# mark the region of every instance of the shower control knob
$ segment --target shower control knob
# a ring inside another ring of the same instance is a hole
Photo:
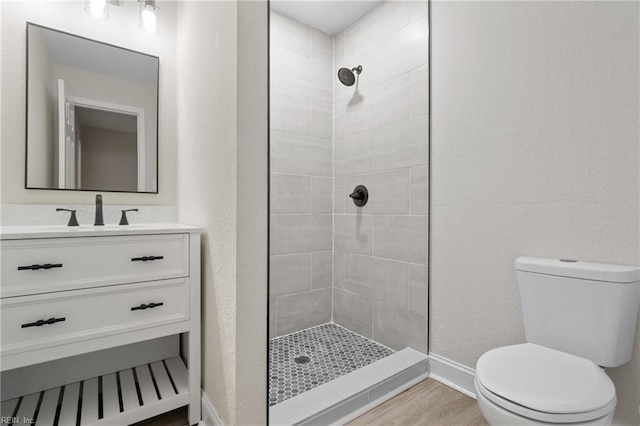
[[[354,190],[349,196],[353,199],[355,205],[359,207],[366,205],[368,198],[368,192],[367,188],[363,185],[357,185]]]

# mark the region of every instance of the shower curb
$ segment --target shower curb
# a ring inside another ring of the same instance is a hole
[[[428,377],[429,373],[429,361],[426,355],[410,348],[406,348],[338,378],[269,408],[269,424],[276,426],[305,425],[341,425],[357,417]]]

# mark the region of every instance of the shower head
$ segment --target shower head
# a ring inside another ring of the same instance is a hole
[[[355,82],[356,79],[355,74],[359,75],[362,71],[362,66],[360,65],[352,69],[344,68],[339,69],[338,73],[338,77],[341,83],[347,86],[352,86]]]

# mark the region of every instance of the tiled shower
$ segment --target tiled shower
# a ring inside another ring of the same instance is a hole
[[[389,353],[409,347],[427,353],[428,168],[429,155],[428,110],[428,19],[426,2],[392,1],[381,3],[337,33],[329,35],[272,10],[270,23],[271,103],[270,337],[272,349],[285,346],[281,340],[311,333],[310,328],[332,323],[353,333]],[[354,86],[345,86],[337,78],[338,68],[351,68],[363,66]],[[365,185],[369,193],[368,204],[357,208],[349,196],[357,185]],[[282,361],[282,353],[271,353],[271,362]],[[288,351],[290,358],[299,357],[304,349]]]

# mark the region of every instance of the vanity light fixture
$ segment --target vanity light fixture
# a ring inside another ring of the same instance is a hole
[[[157,21],[157,9],[159,9],[156,0],[138,0],[139,6],[139,28],[145,32],[154,33],[154,34],[158,32]],[[121,0],[85,0],[85,11],[91,16],[97,19],[101,19],[105,20],[109,18],[109,4],[117,6],[121,6]]]
[[[156,0],[138,0],[140,7],[140,17],[139,26],[141,30],[152,33],[158,33],[157,24],[157,17],[156,10],[159,8],[156,4]]]
[[[106,0],[87,0],[85,3],[85,10],[88,14],[97,19],[109,19],[108,5],[110,3]]]

